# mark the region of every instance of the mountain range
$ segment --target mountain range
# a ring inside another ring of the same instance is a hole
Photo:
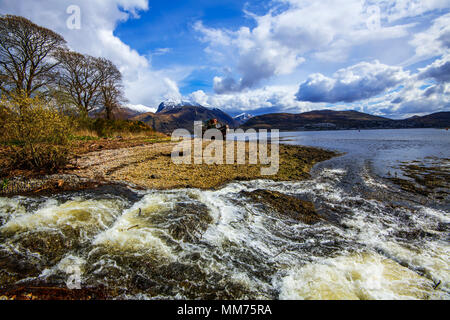
[[[245,113],[239,115],[234,118],[217,108],[207,108],[195,103],[184,101],[169,101],[161,102],[156,112],[143,112],[149,109],[142,108],[138,109],[125,107],[115,112],[116,118],[136,120],[145,122],[158,131],[169,134],[179,128],[184,128],[193,133],[193,121],[205,121],[215,118],[220,122],[228,125],[232,128],[255,129],[278,129],[284,131],[323,130],[366,129],[416,128],[445,128],[450,127],[450,112],[441,112],[423,116],[417,116],[400,120],[395,120],[384,117],[372,115],[356,111],[344,111],[322,110],[307,112],[298,114],[286,113],[275,113],[255,116]]]
[[[376,116],[355,111],[345,111],[319,110],[298,114],[280,113],[263,115],[251,118],[241,126],[244,129],[277,129],[285,131],[320,130],[368,129],[418,128],[445,128],[450,127],[450,112],[442,112],[420,117],[418,116],[400,120],[394,120],[384,117]]]

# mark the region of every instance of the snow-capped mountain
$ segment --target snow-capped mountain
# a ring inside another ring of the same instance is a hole
[[[238,115],[233,118],[238,124],[243,124],[249,120],[249,119],[253,118],[253,115],[246,113],[241,113],[243,114]]]
[[[177,108],[182,107],[188,106],[189,107],[198,107],[202,106],[198,104],[193,102],[180,100],[169,99],[161,103],[158,108],[156,112],[157,113],[163,112]]]

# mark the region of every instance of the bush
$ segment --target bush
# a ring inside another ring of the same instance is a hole
[[[96,133],[98,137],[113,137],[119,135],[131,133],[136,134],[138,133],[155,134],[154,130],[146,124],[140,121],[122,120],[109,120],[102,118],[93,119],[91,118],[80,118],[78,121],[79,125],[79,129],[85,129],[90,130]]]
[[[11,168],[16,169],[43,169],[49,171],[53,171],[67,164],[70,158],[70,148],[69,144],[70,130],[71,126],[68,117],[59,112],[56,108],[47,103],[39,97],[30,98],[20,94],[14,94],[8,99],[3,95],[0,105],[0,121],[2,121],[1,138],[8,149],[7,155]]]

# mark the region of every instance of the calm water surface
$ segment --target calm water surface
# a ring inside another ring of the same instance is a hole
[[[365,130],[302,132],[284,132],[280,133],[281,143],[312,146],[344,152],[348,154],[345,159],[350,161],[367,160],[371,161],[377,173],[384,176],[401,162],[408,161],[419,161],[434,157],[442,159],[450,159],[450,131],[434,129],[395,129],[390,130]]]

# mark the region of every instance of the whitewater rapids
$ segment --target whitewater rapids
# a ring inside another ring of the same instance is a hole
[[[446,210],[408,202],[406,196],[395,187],[372,175],[369,170],[361,170],[357,187],[348,187],[349,170],[324,163],[314,170],[312,179],[300,182],[274,182],[263,180],[232,183],[217,191],[189,189],[166,191],[113,190],[108,188],[94,192],[79,192],[50,197],[24,197],[0,198],[0,287],[15,284],[40,283],[64,286],[76,268],[82,287],[104,287],[111,291],[111,298],[172,299],[381,299],[449,299],[449,256],[448,228],[450,217]],[[243,191],[253,191],[258,189],[270,190],[312,201],[325,220],[313,225],[307,225],[267,210],[244,195]]]

